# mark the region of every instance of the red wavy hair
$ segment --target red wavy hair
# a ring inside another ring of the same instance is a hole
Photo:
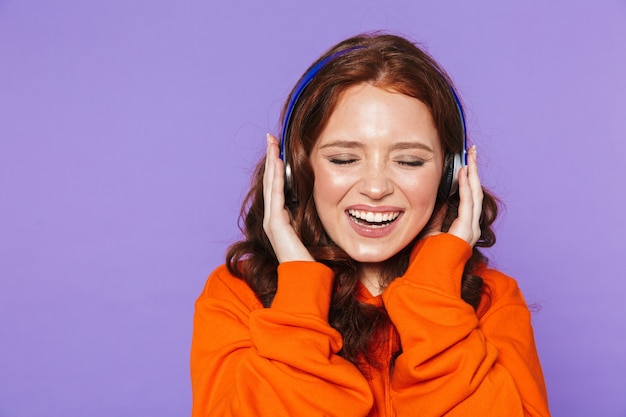
[[[365,361],[374,365],[371,353],[375,349],[376,335],[381,328],[391,324],[385,310],[361,303],[355,297],[358,282],[356,263],[328,237],[318,216],[313,198],[314,174],[308,157],[343,92],[351,86],[366,82],[377,87],[398,92],[422,101],[429,108],[445,154],[452,155],[461,152],[464,145],[461,119],[451,87],[452,82],[441,67],[428,54],[411,42],[399,36],[381,33],[372,33],[355,36],[339,43],[325,53],[317,62],[340,51],[347,51],[338,55],[318,72],[301,94],[292,112],[287,139],[289,143],[289,152],[284,159],[292,166],[294,202],[288,206],[294,229],[313,257],[332,268],[336,273],[335,285],[328,322],[342,334],[344,345],[340,354],[360,367]],[[242,206],[240,227],[245,238],[229,247],[226,259],[229,272],[247,282],[264,306],[270,306],[277,288],[277,260],[272,247],[262,227],[264,210],[263,189],[264,159],[257,166],[253,176],[251,188]],[[496,242],[492,226],[498,213],[498,201],[485,189],[480,225],[482,234],[464,271],[461,298],[477,309],[482,300],[488,299],[488,292],[481,278],[473,274],[477,264],[488,262],[478,248],[491,246]],[[387,284],[406,271],[411,247],[422,237],[421,233],[405,248],[384,263],[384,276]],[[434,214],[445,208],[443,231],[447,230],[457,216],[459,201],[458,194],[438,193]],[[286,101],[282,117],[286,114]]]

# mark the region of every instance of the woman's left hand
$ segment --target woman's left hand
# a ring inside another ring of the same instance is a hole
[[[468,242],[473,247],[479,239],[481,235],[481,230],[479,222],[482,210],[483,192],[478,172],[476,147],[472,146],[468,151],[468,165],[460,170],[458,176],[459,195],[460,199],[458,210],[458,217],[451,225],[448,232]]]

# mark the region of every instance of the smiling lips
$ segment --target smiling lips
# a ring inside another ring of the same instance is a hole
[[[389,227],[400,215],[400,211],[382,212],[375,212],[363,210],[349,209],[348,212],[350,220],[357,225],[373,228],[382,228]]]

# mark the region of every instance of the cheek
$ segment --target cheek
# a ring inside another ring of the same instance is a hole
[[[343,197],[350,187],[352,181],[348,176],[339,174],[330,170],[326,170],[318,168],[314,170],[315,176],[313,193],[316,203],[329,202],[338,202]]]
[[[434,206],[438,192],[441,178],[441,174],[437,171],[426,173],[418,180],[412,178],[403,182],[402,188],[405,194],[412,203],[413,205],[424,206]]]

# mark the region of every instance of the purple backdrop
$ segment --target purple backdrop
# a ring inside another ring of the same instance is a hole
[[[188,360],[194,302],[209,272],[223,261],[224,248],[238,236],[236,217],[254,163],[263,151],[266,131],[277,132],[279,107],[298,76],[318,54],[340,39],[365,30],[384,29],[402,33],[422,43],[450,71],[467,105],[471,135],[479,149],[484,180],[508,206],[498,226],[499,244],[489,253],[495,265],[517,278],[529,301],[543,305],[533,318],[554,416],[626,416],[626,277],[624,237],[626,126],[626,1],[473,1],[469,2],[390,0],[290,2],[144,1],[58,1],[0,0],[0,417],[64,416],[186,416],[191,408]]]

